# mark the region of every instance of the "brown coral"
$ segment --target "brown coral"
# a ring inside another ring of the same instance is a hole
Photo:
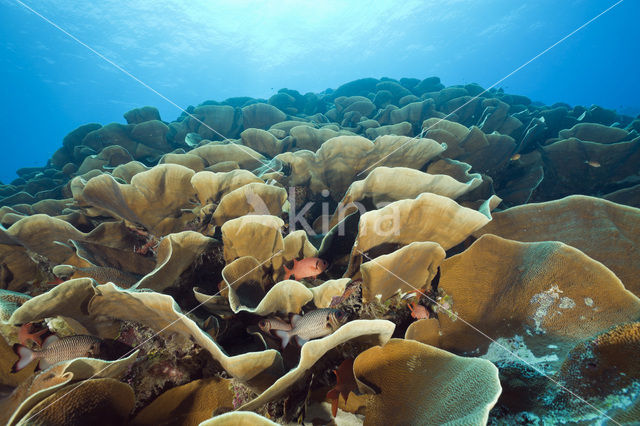
[[[439,244],[432,242],[413,242],[390,254],[380,256],[372,260],[363,262],[359,269],[362,275],[363,301],[370,301],[377,297],[384,301],[399,291],[408,292],[425,288],[435,276],[439,266],[445,257],[445,252]]]
[[[640,366],[637,361],[637,355],[640,350],[640,323],[635,322],[616,326],[610,330],[598,335],[590,340],[579,344],[570,352],[560,368],[557,378],[568,388],[582,397],[590,400],[597,399],[604,399],[606,396],[623,392],[636,382],[640,376]]]
[[[552,240],[563,242],[582,251],[592,258],[601,262],[611,269],[629,290],[640,297],[640,264],[636,261],[640,256],[640,234],[637,230],[640,226],[640,217],[636,209],[606,201],[598,198],[580,195],[574,195],[558,200],[541,203],[533,203],[508,209],[494,214],[493,220],[474,233],[475,236],[486,234],[494,234],[510,239],[525,242],[545,241]]]
[[[230,388],[230,380],[215,378],[196,380],[184,385],[173,388],[165,392],[139,412],[133,420],[131,425],[156,425],[170,422],[174,424],[189,425],[195,426],[210,418],[213,413],[233,409],[233,394]]]
[[[89,333],[139,342],[157,332],[144,361],[137,362],[127,379],[135,389],[137,406],[145,406],[150,398],[140,379],[140,371],[162,374],[172,363],[173,344],[185,349],[180,358],[196,359],[203,376],[234,376],[235,404],[262,410],[279,419],[329,420],[320,403],[334,379],[329,370],[368,346],[386,342],[395,328],[408,339],[429,342],[457,352],[483,353],[500,367],[507,394],[495,413],[497,421],[506,419],[504,410],[536,408],[543,375],[565,363],[558,377],[597,404],[603,402],[589,391],[611,392],[604,402],[615,405],[620,389],[636,390],[619,372],[637,375],[632,366],[616,361],[614,348],[635,347],[635,340],[618,345],[615,325],[639,318],[639,301],[621,285],[637,293],[636,210],[582,197],[527,206],[490,214],[495,209],[576,192],[597,194],[634,205],[638,121],[598,107],[540,107],[524,97],[470,85],[445,88],[437,78],[419,79],[362,79],[321,95],[282,89],[265,103],[248,97],[204,102],[168,125],[151,106],[127,112],[127,124],[85,125],[70,133],[47,167],[19,169],[20,178],[0,188],[0,288],[25,292],[34,297],[20,306],[13,302],[0,329],[11,340],[19,323],[45,320],[62,334]],[[460,358],[406,339],[364,352],[358,359],[374,366],[384,362],[388,369],[373,368],[362,376],[363,402],[370,401],[366,423],[389,420],[397,412],[429,410],[429,420],[484,423],[497,386],[487,362]],[[261,349],[274,343],[255,331],[257,317],[307,311],[312,307],[338,307],[355,319],[327,337],[305,343],[299,357],[295,346],[281,352]],[[53,370],[49,381],[40,375],[22,382],[4,409],[16,421],[60,387],[84,378],[69,371]],[[320,278],[309,282],[281,281],[285,263],[316,256],[331,264]],[[406,391],[397,379],[407,373],[407,366],[435,366],[452,375],[465,400],[449,408],[450,387],[439,371],[414,371],[405,382],[416,385],[412,395],[393,405],[389,401]],[[207,397],[172,398],[190,387],[173,388],[146,409],[149,414],[160,404],[174,413]],[[532,371],[496,350],[501,344],[519,356],[540,356],[542,369],[526,386],[515,384]],[[413,307],[428,311],[430,318],[412,322],[405,300],[397,292],[426,288]],[[285,226],[287,214],[294,220],[303,215],[316,232],[332,229],[324,238]],[[74,279],[50,289],[52,271],[88,275],[108,284],[99,285],[91,279]],[[212,418],[208,423],[255,421],[259,417],[239,412]],[[211,416],[215,408],[201,404],[190,421],[196,422]],[[362,210],[350,215],[339,227],[340,209],[357,202]],[[480,379],[489,392],[469,396],[468,385]],[[209,380],[222,390],[227,380],[203,379],[190,384],[201,390]],[[483,374],[458,373],[461,364],[480,366]],[[597,382],[593,389],[579,386],[578,375]],[[619,370],[591,366],[600,357]],[[200,378],[193,375],[181,382],[162,380],[162,387]],[[340,423],[348,413],[339,411],[335,421]],[[616,420],[623,415],[605,408]],[[384,317],[394,322],[363,319]],[[492,234],[525,242],[507,241]],[[331,221],[329,213],[340,203]]]
[[[496,402],[501,391],[497,368],[488,361],[472,358],[463,358],[439,349],[410,340],[393,339],[385,345],[373,347],[361,353],[354,362],[353,369],[355,377],[361,392],[373,394],[373,398],[367,403],[364,425],[415,424],[486,424],[489,411]]]
[[[384,320],[356,320],[347,323],[332,334],[323,338],[309,341],[302,346],[299,363],[296,367],[280,378],[256,398],[240,407],[239,410],[252,410],[257,408],[284,395],[290,387],[303,378],[306,372],[326,353],[340,344],[353,340],[362,340],[369,346],[373,344],[383,344],[389,340],[395,327],[394,323]]]
[[[131,223],[144,226],[147,230],[156,235],[165,235],[171,232],[183,230],[186,223],[194,217],[183,211],[193,205],[194,192],[190,182],[195,171],[176,164],[166,164],[155,167],[151,170],[134,175],[130,184],[120,184],[111,175],[103,175],[93,178],[86,182],[78,182],[79,186],[74,193],[74,199],[81,206],[87,206],[97,208],[99,212],[106,213],[114,217],[124,219]]]
[[[573,345],[619,323],[634,320],[640,315],[640,299],[625,289],[619,279],[603,265],[574,248],[558,242],[520,243],[488,234],[478,239],[470,248],[460,254],[447,259],[442,263],[439,288],[452,298],[451,315],[440,314],[438,332],[425,330],[415,335],[432,336],[426,343],[457,352],[485,352],[490,342],[487,338],[495,339],[520,335],[531,350],[538,354],[554,352],[561,361]],[[420,323],[422,327],[434,327],[436,323],[429,321]],[[550,343],[556,346],[551,352],[547,347]]]
[[[461,206],[449,198],[430,193],[424,193],[412,200],[404,200],[393,202],[378,210],[371,211],[363,214],[360,220],[358,236],[353,247],[352,256],[347,274],[353,275],[361,263],[371,257],[367,252],[383,244],[392,244],[405,245],[418,241],[431,241],[439,244],[443,249],[447,250],[465,240],[471,233],[485,225],[490,219],[488,204],[481,209],[483,213]]]
[[[109,378],[87,380],[80,383],[66,386],[61,388],[55,393],[43,400],[24,415],[20,424],[45,425],[49,426],[78,425],[97,422],[98,421],[104,424],[121,424],[127,421],[134,404],[134,391],[129,385]]]

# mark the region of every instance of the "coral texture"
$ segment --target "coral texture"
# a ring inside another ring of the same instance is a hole
[[[8,424],[90,423],[97,419],[117,424],[273,424],[350,422],[356,424],[511,424],[538,419],[543,423],[566,422],[569,414],[586,423],[612,419],[633,424],[640,406],[640,379],[636,359],[640,313],[640,217],[637,176],[639,120],[597,107],[542,106],[525,97],[472,84],[445,87],[436,76],[421,80],[364,78],[318,94],[282,89],[268,99],[233,98],[196,105],[172,122],[164,122],[156,108],[146,106],[124,113],[126,123],[86,124],[70,132],[45,167],[21,169],[15,182],[0,186],[0,388],[0,420]],[[100,345],[93,358],[71,358],[36,373],[32,361],[50,346],[25,339],[25,330],[66,337],[91,334]],[[20,356],[27,367],[15,374],[9,372]]]

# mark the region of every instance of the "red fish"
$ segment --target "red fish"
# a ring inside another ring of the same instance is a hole
[[[417,303],[408,303],[408,306],[411,312],[411,316],[416,319],[427,319],[429,318],[429,314],[425,306],[422,305]]]
[[[328,262],[322,259],[314,257],[299,260],[301,261],[294,260],[293,268],[289,269],[285,266],[285,273],[284,280],[288,279],[292,276],[297,280],[310,277],[314,278],[328,268]]]
[[[61,283],[65,282],[65,280],[61,278],[57,278],[52,281],[46,283],[46,285],[55,286],[61,284]]]
[[[411,312],[411,317],[418,319],[427,319],[430,317],[427,308],[423,305],[422,305],[417,302],[411,302],[406,304]],[[423,290],[416,290],[406,294],[402,299],[409,299],[417,296],[419,300],[422,296],[426,296]]]
[[[336,376],[336,384],[326,395],[327,399],[331,401],[332,405],[332,414],[335,418],[337,414],[339,396],[342,395],[346,403],[349,393],[357,390],[357,384],[353,372],[354,359],[349,358],[344,360],[337,369],[333,371]]]
[[[18,332],[18,338],[21,345],[27,346],[29,340],[31,340],[41,347],[43,342],[41,336],[46,333],[50,331],[47,327],[39,331],[34,331],[34,324],[30,323],[26,323],[21,326]]]

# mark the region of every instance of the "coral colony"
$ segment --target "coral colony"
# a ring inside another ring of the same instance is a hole
[[[18,179],[0,187],[0,361],[0,421],[4,424],[89,424],[100,418],[104,424],[370,424],[547,424],[558,422],[636,424],[640,417],[640,200],[640,121],[597,106],[538,105],[526,97],[472,85],[444,87],[436,76],[424,79],[360,79],[318,94],[282,89],[269,99],[235,98],[192,106],[174,122],[162,122],[157,109],[147,106],[124,113],[126,123],[86,124],[69,133],[45,167],[20,169]]]

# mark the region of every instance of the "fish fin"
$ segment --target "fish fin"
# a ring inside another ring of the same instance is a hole
[[[290,323],[293,329],[294,328],[295,328],[297,323],[302,317],[301,315],[295,314],[294,314],[291,319]]]
[[[288,332],[283,330],[275,330],[275,332],[276,336],[280,338],[282,341],[282,348],[284,349],[288,345],[290,338],[290,336]]]
[[[332,409],[332,413],[333,417],[336,417],[337,413],[340,392],[336,389],[334,388],[327,392],[326,398],[330,400],[331,401]]]
[[[46,328],[42,330],[32,334],[30,337],[39,347],[42,347],[43,343],[42,335],[43,335],[49,332],[49,328]]]
[[[299,346],[302,347],[308,340],[305,339],[300,337],[301,336],[296,336],[296,340]]]
[[[50,335],[52,336],[48,336],[44,341],[42,346],[44,350],[45,349],[48,348],[50,345],[59,340],[59,338],[55,335]]]
[[[41,358],[38,364],[38,370],[42,371],[48,368],[52,365],[43,358]]]
[[[23,345],[18,344],[14,344],[13,349],[14,351],[19,357],[18,361],[13,365],[12,369],[12,373],[16,373],[24,368],[35,359],[35,355],[34,351]]]
[[[333,388],[327,392],[326,397],[329,399],[337,399],[340,393],[338,389],[335,387]]]
[[[288,269],[285,265],[284,267],[285,272],[284,279],[285,280],[286,280],[290,278],[293,273],[293,269]]]
[[[22,345],[27,346],[29,340],[31,336],[31,331],[33,326],[31,322],[23,324],[22,324],[19,329],[18,334],[19,343]]]

